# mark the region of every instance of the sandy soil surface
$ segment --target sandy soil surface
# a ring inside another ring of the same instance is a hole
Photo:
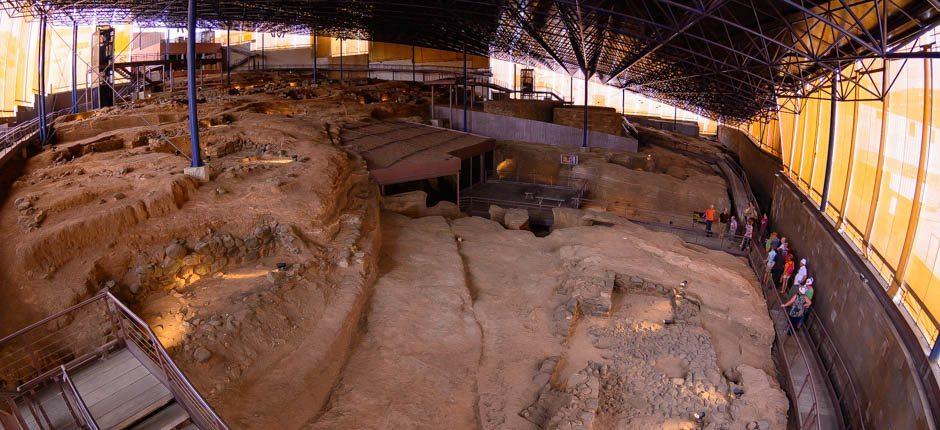
[[[406,428],[511,429],[544,428],[696,428],[694,413],[704,413],[704,428],[786,428],[787,399],[772,377],[775,369],[769,353],[774,333],[754,278],[744,261],[726,254],[689,246],[670,234],[652,232],[624,220],[612,227],[595,226],[558,229],[542,239],[525,230],[508,230],[496,222],[473,216],[447,220],[439,216],[411,219],[387,212],[383,213],[383,263],[369,315],[369,333],[358,346],[317,428]],[[467,399],[476,399],[476,415],[467,413]],[[438,267],[431,274],[424,267]]]
[[[713,203],[718,210],[731,207],[726,182],[712,166],[692,156],[681,154],[666,147],[646,144],[641,140],[640,152],[634,153],[613,151],[602,148],[593,148],[588,152],[582,152],[574,147],[569,148],[521,142],[500,142],[497,148],[498,175],[508,179],[518,176],[523,180],[544,183],[564,183],[569,176],[588,180],[587,205],[636,220],[690,224],[693,211],[703,211]],[[559,159],[564,152],[578,154],[578,165],[572,167],[560,166]]]

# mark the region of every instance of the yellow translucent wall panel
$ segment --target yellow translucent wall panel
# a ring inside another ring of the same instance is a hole
[[[38,33],[38,22],[17,18],[11,18],[0,12],[0,66],[4,69],[0,71],[0,116],[5,117],[14,116],[18,106],[32,106],[34,101],[38,79],[36,68]]]
[[[924,188],[921,195],[921,209],[912,248],[904,278],[906,285],[903,298],[905,304],[911,315],[928,339],[937,339],[937,318],[940,314],[940,87],[940,64],[933,64],[930,73],[931,109],[929,135],[929,149]]]
[[[854,134],[853,160],[851,170],[849,190],[845,211],[845,230],[849,236],[860,248],[864,248],[864,235],[869,214],[878,164],[882,122],[882,101],[859,101],[857,107],[857,124]]]
[[[794,130],[793,145],[792,144],[793,151],[791,155],[790,177],[798,184],[801,169],[803,152],[804,148],[803,144],[807,126],[807,121],[809,109],[805,100],[797,101],[801,107],[796,116],[796,121]]]
[[[369,51],[369,41],[365,40],[344,39],[342,40],[335,38],[331,39],[331,56],[337,57],[341,55],[345,56],[367,54]]]
[[[827,213],[838,221],[843,217],[843,200],[846,195],[848,182],[849,166],[851,159],[855,126],[856,102],[838,102],[836,108],[836,139],[834,143],[832,172],[830,178],[829,198],[827,204]]]
[[[817,100],[818,106],[818,115],[815,142],[815,152],[814,152],[812,172],[810,182],[811,195],[816,202],[820,203],[824,185],[827,160],[828,156],[829,136],[831,117],[831,100]]]
[[[641,115],[698,122],[702,134],[717,134],[717,123],[698,114],[657,101],[629,91],[623,92],[619,88],[592,80],[588,83],[589,97],[589,104],[610,107],[630,115]],[[534,85],[536,90],[553,92],[557,95],[576,104],[584,104],[584,79],[573,78],[567,74],[559,73],[544,68],[534,68]],[[495,84],[509,88],[519,88],[520,69],[531,67],[496,59],[490,59],[490,66]],[[514,65],[515,67],[515,82],[514,78]]]
[[[808,190],[811,178],[816,148],[817,129],[819,124],[820,101],[813,99],[808,99],[804,108],[800,116],[805,118],[799,139],[799,146],[801,146],[801,151],[799,175],[799,186],[804,189]]]
[[[890,280],[894,269],[898,267],[905,236],[910,218],[917,176],[919,157],[923,135],[925,70],[923,60],[908,60],[905,65],[901,62],[893,62],[891,67],[903,66],[892,89],[888,104],[888,115],[885,122],[886,136],[882,174],[871,236],[869,240],[871,246],[876,252],[872,261],[885,277]]]

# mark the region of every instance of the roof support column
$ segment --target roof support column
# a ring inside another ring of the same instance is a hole
[[[230,36],[231,24],[229,23],[226,28],[226,55],[225,53],[226,61],[226,76],[227,86],[231,88],[231,57],[230,40]]]
[[[415,47],[412,43],[411,50],[411,54],[412,76],[412,82],[417,82],[416,77],[416,64],[415,51]]]
[[[344,83],[343,57],[343,52],[344,38],[340,38],[340,47],[339,66],[340,70],[339,71],[341,84]]]
[[[314,29],[313,34],[313,83],[314,85],[318,84],[318,44],[316,31]]]
[[[837,106],[837,91],[839,86],[840,74],[834,73],[831,78],[830,116],[828,146],[824,181],[819,210],[825,214],[828,203],[828,198],[830,190],[832,167],[834,155],[834,149],[836,136]]]
[[[73,21],[72,35],[71,52],[71,98],[72,104],[71,113],[74,114],[78,112],[77,74],[77,50],[78,28],[78,24]]]
[[[266,70],[266,66],[265,45],[265,33],[262,32],[261,43],[261,66],[262,70]]]
[[[197,60],[196,55],[196,0],[188,0],[187,31],[187,53],[186,57],[187,75],[187,89],[188,109],[191,149],[191,160],[190,167],[197,168],[204,166],[200,152],[200,147],[199,130],[197,112],[196,67]]]
[[[466,45],[464,45],[463,54],[463,80],[464,78],[463,87],[463,131],[468,133],[468,111],[467,88],[468,81],[467,60],[467,56]]]
[[[36,107],[39,129],[38,131],[41,143],[45,145],[47,137],[47,130],[45,106],[45,66],[47,17],[43,13],[40,18],[39,41],[38,66],[38,98]]]
[[[586,71],[584,71],[585,78],[584,81],[584,96],[583,119],[582,148],[588,148],[588,97],[589,79]]]

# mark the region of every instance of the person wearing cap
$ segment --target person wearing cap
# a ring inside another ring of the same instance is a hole
[[[812,300],[814,296],[814,278],[808,277],[803,285],[796,284],[791,288],[787,297],[791,297],[797,294],[800,288],[805,288],[806,292],[804,293]]]
[[[790,320],[792,329],[799,329],[805,316],[807,311],[812,304],[812,299],[807,296],[808,289],[804,286],[798,287],[797,294],[793,295],[787,302],[780,306],[784,308],[790,307],[787,312]],[[788,335],[792,335],[792,331],[788,329]]]
[[[805,258],[800,260],[800,266],[794,278],[794,285],[802,285],[806,278],[808,274],[807,264],[809,264]]]

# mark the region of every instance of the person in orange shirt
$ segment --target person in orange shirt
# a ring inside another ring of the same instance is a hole
[[[717,217],[717,213],[714,205],[710,205],[708,209],[704,212],[704,216],[706,227],[706,236],[711,238],[712,234],[712,226],[715,221]]]

